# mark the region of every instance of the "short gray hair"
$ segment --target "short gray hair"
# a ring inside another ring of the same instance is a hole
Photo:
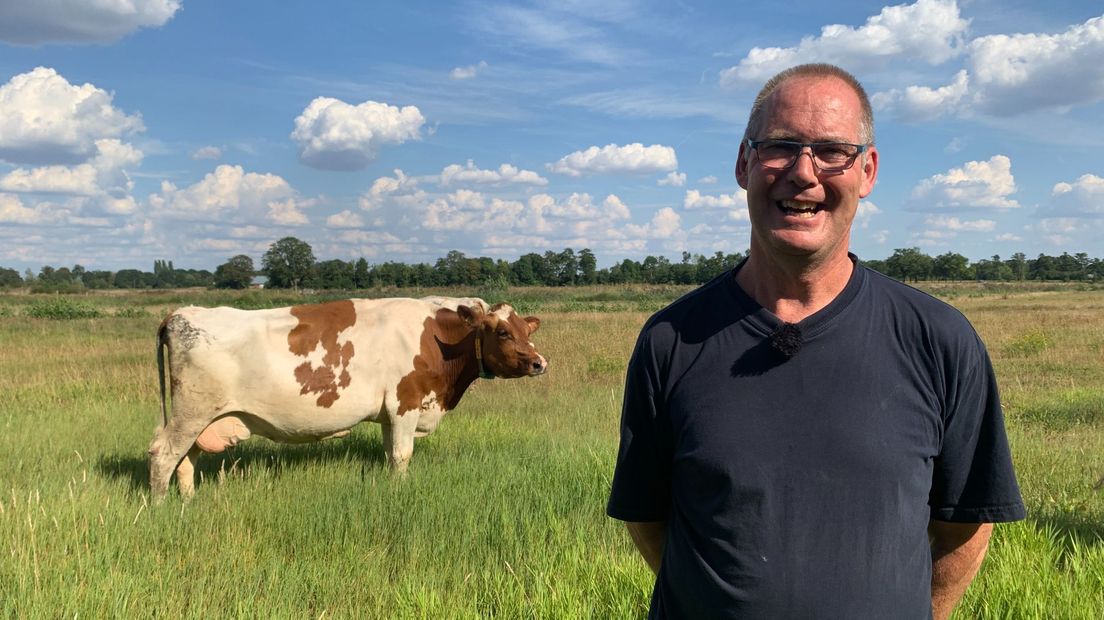
[[[799,78],[818,78],[833,77],[845,82],[855,93],[861,102],[860,139],[864,144],[874,144],[874,125],[872,108],[866,91],[857,79],[850,73],[835,65],[820,63],[798,65],[785,69],[768,80],[756,97],[752,106],[743,139],[753,138],[760,130],[768,100],[780,86],[790,79]]]

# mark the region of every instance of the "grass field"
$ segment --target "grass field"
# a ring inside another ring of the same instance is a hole
[[[149,507],[145,450],[159,418],[153,333],[166,310],[188,302],[263,307],[302,301],[293,293],[180,291],[61,297],[0,295],[0,614],[10,617],[135,617],[626,618],[644,615],[652,579],[621,526],[603,515],[615,455],[623,371],[636,334],[646,317],[685,289],[638,287],[454,292],[508,299],[544,321],[534,340],[551,362],[549,374],[530,380],[478,382],[432,436],[417,441],[409,478],[395,481],[385,469],[377,425],[361,425],[347,438],[291,447],[255,438],[226,454],[201,458],[196,498],[184,504],[174,492],[162,506]],[[1001,385],[1016,464],[1030,515],[1026,522],[997,527],[987,563],[957,612],[956,618],[1104,618],[1104,491],[1092,488],[1104,475],[1104,287],[981,285],[926,286],[968,314],[990,349]]]

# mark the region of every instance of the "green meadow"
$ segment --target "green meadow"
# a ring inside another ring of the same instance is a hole
[[[672,287],[581,288],[438,291],[372,291],[368,295],[478,294],[489,301],[506,300],[543,321],[533,340],[550,362],[549,374],[531,379],[478,381],[433,435],[417,440],[408,478],[393,479],[384,463],[378,426],[364,423],[346,438],[305,445],[279,445],[257,437],[226,453],[200,458],[196,497],[184,503],[172,488],[163,505],[148,502],[146,451],[159,417],[154,332],[167,310],[190,303],[258,308],[321,300],[323,296],[266,291],[228,292],[185,290],[66,296],[0,294],[0,614],[7,617],[634,618],[646,612],[652,579],[621,525],[605,517],[604,508],[615,457],[623,372],[638,329],[650,314],[688,289]],[[1104,286],[932,284],[923,287],[964,311],[986,342],[997,368],[1014,455],[1030,518],[1023,523],[997,526],[986,563],[955,618],[1102,618],[1104,609]]]

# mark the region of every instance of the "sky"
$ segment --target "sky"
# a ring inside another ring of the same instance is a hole
[[[627,258],[743,252],[751,238],[745,196],[732,173],[752,98],[771,74],[802,62],[832,62],[856,74],[872,97],[880,171],[874,192],[862,201],[853,227],[852,250],[862,258],[886,258],[897,248],[916,247],[932,255],[955,251],[974,260],[1018,252],[1104,256],[1104,13],[1100,3],[1062,0],[919,0],[910,4],[794,1],[750,9],[742,2],[532,0],[528,2],[378,2],[139,0],[0,0],[0,267],[34,270],[79,264],[88,269],[152,268],[154,259],[172,260],[177,268],[210,269],[241,253],[257,261],[275,240],[291,235],[310,243],[318,259],[431,262],[453,250],[512,261],[524,253],[591,248],[602,267]]]

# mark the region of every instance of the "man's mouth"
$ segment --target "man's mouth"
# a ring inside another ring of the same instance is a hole
[[[819,203],[803,201],[789,200],[782,200],[775,203],[785,214],[795,216],[804,219],[812,218],[818,212],[823,208]]]

